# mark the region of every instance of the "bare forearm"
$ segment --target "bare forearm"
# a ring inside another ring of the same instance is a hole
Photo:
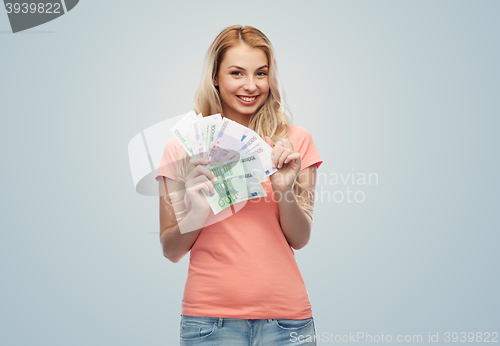
[[[312,225],[312,218],[301,208],[293,190],[289,190],[285,192],[275,192],[278,201],[280,217],[280,222],[282,229],[289,244],[295,249],[301,249],[308,243],[311,235]]]
[[[197,238],[203,226],[206,219],[204,216],[192,209],[181,221],[166,229],[161,233],[160,240],[162,247],[164,256],[174,263],[179,262],[190,250]]]

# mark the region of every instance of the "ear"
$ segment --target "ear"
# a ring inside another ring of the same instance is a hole
[[[215,77],[213,82],[214,84],[214,86],[218,86],[218,84],[217,77]]]

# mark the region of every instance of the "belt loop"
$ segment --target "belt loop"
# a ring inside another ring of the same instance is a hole
[[[268,323],[271,323],[272,321],[272,319],[268,319]]]
[[[218,328],[221,328],[223,323],[223,318],[219,318],[218,321]]]

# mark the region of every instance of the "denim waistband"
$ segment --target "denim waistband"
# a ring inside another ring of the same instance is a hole
[[[259,320],[266,321],[270,324],[274,319],[247,319],[231,318],[209,317],[190,316],[184,315],[181,314],[181,318],[186,321],[193,320],[199,322],[212,324],[213,323],[217,323],[219,328],[221,328],[225,320],[239,320],[254,321]]]

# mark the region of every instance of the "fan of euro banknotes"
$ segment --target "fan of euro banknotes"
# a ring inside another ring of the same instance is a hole
[[[184,116],[171,130],[175,137],[180,143],[191,158],[204,158],[210,160],[206,167],[213,172],[217,179],[213,184],[216,193],[210,196],[205,196],[212,210],[216,214],[232,205],[242,201],[267,196],[261,183],[268,180],[268,177],[278,170],[272,167],[271,155],[272,149],[255,131],[217,114],[204,117],[192,111]]]

